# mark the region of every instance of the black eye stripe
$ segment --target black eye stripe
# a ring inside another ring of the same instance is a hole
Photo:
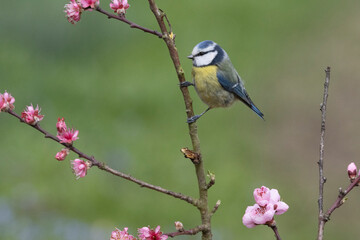
[[[215,49],[210,51],[204,52],[200,52],[194,56],[202,56],[206,54],[211,52],[215,52],[216,50]]]

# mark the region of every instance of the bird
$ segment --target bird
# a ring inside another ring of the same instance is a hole
[[[194,123],[209,110],[215,108],[231,106],[236,100],[240,100],[247,106],[255,112],[258,116],[264,120],[264,115],[254,104],[248,94],[241,78],[235,69],[227,53],[216,43],[210,40],[206,40],[199,43],[194,47],[191,54],[187,57],[192,60],[193,65],[192,70],[193,83],[185,81],[179,85],[182,87],[194,86],[197,93],[200,98],[208,107],[205,111],[198,115],[195,115],[187,119],[187,123]]]

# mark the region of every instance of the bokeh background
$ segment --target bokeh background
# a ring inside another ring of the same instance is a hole
[[[332,67],[327,117],[325,173],[328,180],[325,186],[325,209],[335,200],[339,188],[348,186],[346,167],[352,160],[360,166],[360,115],[358,110],[360,101],[360,13],[360,2],[355,0],[302,1],[288,0],[177,1],[157,0],[158,6],[166,12],[172,23],[181,60],[186,76],[190,81],[191,63],[186,57],[198,42],[208,39],[216,41],[228,52],[234,65],[246,83],[247,90],[256,104],[265,114],[265,122],[239,102],[228,109],[212,110],[197,122],[206,169],[216,173],[216,185],[210,190],[209,199],[211,206],[220,198],[223,203],[212,220],[214,239],[274,239],[272,231],[264,226],[248,229],[242,225],[241,219],[247,205],[253,205],[252,189],[265,185],[279,190],[282,198],[291,207],[287,213],[276,218],[281,236],[289,240],[315,239],[317,231],[318,156],[320,124],[319,105],[322,99],[325,66]],[[58,117],[65,117],[67,124],[80,130],[76,147],[120,170],[154,184],[197,197],[196,180],[192,164],[182,156],[179,149],[190,145],[183,102],[176,76],[165,45],[161,40],[94,12],[85,12],[77,25],[68,24],[63,12],[64,1],[18,1],[2,1],[0,11],[0,92],[9,91],[16,99],[16,110],[19,114],[28,103],[39,104],[45,117],[40,125],[56,134],[55,124]],[[108,239],[114,227],[122,228],[127,226],[133,235],[139,227],[161,225],[165,232],[174,231],[173,221],[180,220],[188,229],[197,225],[201,222],[197,210],[182,201],[151,191],[105,173],[95,168],[90,170],[87,177],[76,181],[68,160],[77,157],[73,154],[61,163],[53,158],[62,147],[4,113],[0,113],[0,239],[9,240],[23,239],[36,240]],[[335,212],[326,227],[325,239],[358,239],[359,192],[356,188],[343,207]],[[158,30],[156,22],[148,8],[148,1],[132,1],[126,17],[144,26]],[[195,111],[200,114],[206,107],[196,95],[191,88]],[[181,239],[201,239],[199,235],[177,237]],[[101,7],[110,10],[107,1],[101,0]]]

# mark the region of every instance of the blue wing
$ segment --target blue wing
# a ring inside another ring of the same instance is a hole
[[[237,73],[236,74],[237,79],[235,79],[232,81],[230,80],[233,80],[228,78],[233,76],[225,76],[228,75],[221,71],[217,71],[217,77],[220,84],[226,91],[234,93],[242,102],[254,111],[257,115],[263,119],[264,114],[258,109],[252,101],[245,89]]]

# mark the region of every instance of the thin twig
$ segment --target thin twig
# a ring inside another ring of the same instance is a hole
[[[206,185],[207,190],[211,188],[215,183],[215,174],[211,172],[208,170],[208,175],[207,175],[210,179],[209,183]]]
[[[211,212],[211,216],[213,216],[214,213],[215,215],[215,213],[218,209],[221,204],[221,200],[218,200],[213,208]]]
[[[325,71],[326,75],[325,79],[324,88],[323,101],[320,109],[322,113],[321,118],[321,125],[320,146],[320,155],[318,163],[319,169],[319,195],[318,202],[319,212],[318,219],[319,217],[318,232],[318,238],[316,239],[320,240],[323,239],[324,226],[325,222],[323,221],[324,217],[323,212],[323,194],[324,184],[326,180],[324,176],[323,170],[324,160],[324,144],[325,130],[326,110],[328,94],[328,91],[330,79],[330,67],[326,67],[328,68]]]
[[[164,37],[163,36],[160,32],[143,27],[135,23],[130,21],[131,20],[126,19],[124,15],[118,15],[112,14],[102,9],[98,6],[95,10],[105,15],[110,19],[116,19],[123,22],[127,24],[132,28],[140,29],[141,30],[147,33],[149,33],[159,37],[160,38]]]
[[[167,236],[172,238],[176,236],[185,235],[195,235],[200,232],[206,229],[206,226],[205,225],[201,225],[199,226],[198,226],[192,229],[180,231],[169,233],[164,234],[164,235],[168,235]]]
[[[207,183],[206,189],[210,189],[215,183],[215,180],[213,179],[211,179],[208,184]]]
[[[276,225],[272,225],[270,226],[273,231],[274,231],[276,239],[279,240],[281,240],[281,238],[279,234],[278,229]]]
[[[114,175],[135,183],[143,187],[154,190],[158,192],[166,194],[185,201],[193,205],[198,207],[198,200],[192,198],[183,194],[174,192],[163,188],[158,186],[153,185],[135,178],[130,175],[121,172],[113,169],[104,163],[98,161],[92,156],[87,155],[72,145],[65,143],[61,143],[59,139],[42,128],[41,128],[39,124],[33,125],[25,123],[22,118],[12,110],[6,111],[11,115],[17,118],[22,122],[27,125],[32,127],[38,131],[45,135],[45,137],[53,140],[58,143],[59,143],[78,155],[80,157],[88,160],[94,165],[100,169],[105,171]]]
[[[360,179],[360,174],[347,188],[346,190],[339,189],[339,193],[337,198],[330,208],[328,209],[323,218],[322,221],[325,223],[330,220],[330,217],[333,211],[341,206],[345,201],[346,200],[345,197],[355,186],[358,186]]]
[[[324,227],[326,222],[330,220],[330,217],[333,212],[338,208],[343,205],[343,204],[346,200],[346,198],[345,198],[352,189],[356,186],[358,186],[360,180],[360,176],[358,176],[347,188],[346,190],[339,189],[339,193],[337,198],[333,204],[331,206],[321,218],[319,216],[319,222],[320,220],[319,227],[320,228],[321,226],[321,229],[319,229],[319,232],[320,233],[317,239],[320,240],[324,239],[323,238],[324,232]]]

